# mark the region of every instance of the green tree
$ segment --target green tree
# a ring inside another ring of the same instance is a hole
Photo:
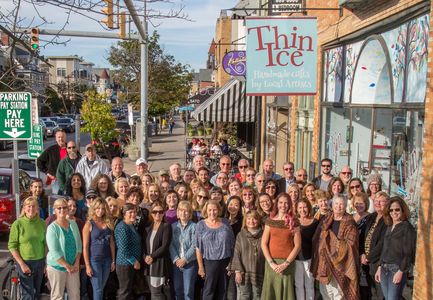
[[[82,104],[81,113],[81,118],[84,120],[85,124],[81,129],[82,132],[89,133],[92,141],[97,141],[97,147],[101,147],[107,158],[111,160],[111,154],[105,146],[105,144],[117,136],[118,133],[115,131],[116,125],[116,121],[111,112],[112,106],[106,102],[103,96],[98,94],[94,91],[88,91]]]
[[[172,55],[166,54],[159,43],[159,34],[155,31],[152,35],[148,37],[148,61],[149,87],[148,91],[149,99],[149,107],[148,111],[150,116],[158,116],[166,113],[175,106],[180,104],[180,101],[187,98],[192,77],[189,66],[178,63]],[[111,47],[108,60],[115,69],[114,74],[115,80],[128,90],[127,94],[130,102],[139,108],[140,98],[140,43],[137,41],[120,41],[116,45]]]

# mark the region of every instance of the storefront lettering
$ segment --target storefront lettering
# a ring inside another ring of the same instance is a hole
[[[292,32],[288,34],[280,34],[278,30],[278,26],[272,26],[267,25],[248,28],[248,35],[252,31],[256,31],[256,36],[258,47],[254,50],[259,51],[266,51],[268,59],[266,63],[267,67],[292,65],[298,67],[303,65],[304,61],[303,57],[304,55],[303,51],[312,52],[313,50],[313,38],[310,36],[297,35],[297,26],[292,27]],[[273,35],[271,34],[265,36],[274,37],[270,40],[266,40],[261,30],[266,30],[269,32],[273,31]]]

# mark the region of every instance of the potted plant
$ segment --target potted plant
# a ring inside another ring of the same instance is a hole
[[[204,134],[204,128],[202,126],[198,126],[197,129],[197,135],[199,136],[203,136]]]
[[[136,140],[131,139],[129,143],[126,145],[124,150],[128,157],[131,161],[135,161],[139,158],[139,154],[140,150],[136,142]]]
[[[212,135],[213,128],[212,128],[210,123],[208,122],[206,122],[205,125],[205,129],[206,135]]]
[[[187,128],[188,136],[194,136],[195,132],[195,130],[189,123]]]

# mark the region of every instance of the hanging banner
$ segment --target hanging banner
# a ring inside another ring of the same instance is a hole
[[[232,76],[245,76],[246,72],[246,51],[231,51],[227,53],[226,53],[224,57],[222,62],[224,71],[228,74]]]
[[[317,53],[317,20],[313,17],[289,18],[291,17],[278,17],[264,18],[252,17],[246,19],[247,35],[247,59],[246,94],[249,96],[255,96],[304,95],[312,95],[316,94]]]

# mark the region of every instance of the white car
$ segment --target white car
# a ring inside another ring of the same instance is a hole
[[[52,188],[50,184],[50,186],[46,186],[46,174],[40,171],[39,174],[39,178],[36,169],[36,159],[32,158],[29,157],[28,154],[22,154],[18,156],[18,166],[20,170],[24,170],[30,177],[31,179],[40,178],[43,182],[46,195],[50,195]]]

